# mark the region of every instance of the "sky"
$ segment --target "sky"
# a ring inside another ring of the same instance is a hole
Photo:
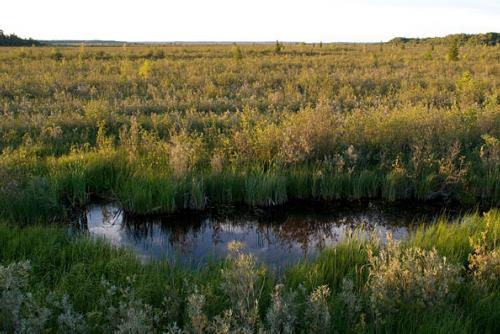
[[[20,36],[44,40],[53,39],[92,39],[130,41],[258,41],[351,42],[375,42],[386,41],[396,36],[413,37],[443,36],[453,33],[469,33],[500,32],[500,0],[423,0],[419,1],[399,0],[243,0],[43,0],[3,0],[0,6],[0,28],[6,33],[15,33]]]

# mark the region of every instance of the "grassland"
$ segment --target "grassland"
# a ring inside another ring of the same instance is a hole
[[[209,205],[236,203],[266,206],[280,204],[292,199],[327,200],[368,198],[453,201],[468,204],[481,202],[495,206],[500,202],[500,99],[499,95],[500,59],[498,46],[459,45],[457,60],[449,60],[449,46],[445,44],[418,43],[365,45],[327,45],[285,44],[278,53],[273,45],[197,45],[37,48],[0,48],[0,103],[2,110],[0,125],[0,211],[3,218],[24,221],[62,219],[72,209],[84,206],[92,196],[118,199],[130,214],[168,213],[184,209],[202,209]]]
[[[261,267],[236,243],[228,259],[194,269],[164,262],[142,263],[129,251],[70,233],[63,223],[97,197],[118,201],[128,215],[168,214],[181,210],[202,210],[210,206],[238,204],[267,207],[294,201],[336,201],[369,199],[423,201],[494,207],[500,205],[500,46],[469,43],[397,40],[384,44],[195,45],[42,47],[0,48],[0,332],[233,333],[335,333],[339,332],[470,333],[495,333],[500,331],[500,254],[499,250],[500,214],[498,209],[469,215],[450,225],[444,217],[439,223],[421,227],[403,244],[351,239],[323,252],[316,260],[293,265],[280,277]]]

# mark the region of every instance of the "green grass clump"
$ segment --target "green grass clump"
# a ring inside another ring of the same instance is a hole
[[[153,176],[146,172],[141,173],[135,173],[126,179],[123,179],[121,183],[118,187],[117,196],[121,205],[126,212],[137,214],[169,213],[174,211],[177,207],[176,198],[177,188],[172,177],[167,176],[161,178]]]

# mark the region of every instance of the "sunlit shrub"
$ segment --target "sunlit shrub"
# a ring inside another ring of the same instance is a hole
[[[281,129],[282,133],[282,143],[280,149],[280,156],[286,163],[292,163],[303,162],[314,157],[322,156],[329,153],[332,148],[332,146],[336,144],[335,139],[337,134],[332,131],[335,119],[333,114],[324,106],[320,108],[305,108],[301,110],[296,114],[292,114],[285,118]]]
[[[198,135],[190,135],[186,133],[180,133],[172,136],[169,149],[169,164],[176,176],[183,176],[194,170],[201,161],[205,158],[204,143],[202,137]]]
[[[477,284],[484,288],[488,287],[490,289],[498,286],[500,279],[500,248],[497,248],[495,242],[492,246],[488,244],[487,239],[488,233],[491,233],[490,228],[492,220],[496,218],[492,213],[488,213],[485,217],[487,221],[485,229],[476,240],[471,238],[470,241],[473,251],[469,256],[468,263],[469,261],[469,268]]]
[[[153,70],[153,61],[146,59],[140,67],[138,73],[142,78],[146,80],[147,79],[151,77]]]
[[[230,301],[236,322],[241,330],[245,332],[251,332],[255,330],[259,319],[259,313],[258,313],[260,293],[258,278],[258,272],[256,267],[255,260],[251,255],[247,254],[242,251],[244,245],[237,242],[233,242],[228,245],[231,255],[227,267],[222,270],[222,279],[221,288],[227,295]]]
[[[421,309],[443,305],[453,300],[454,290],[461,281],[460,267],[448,262],[445,257],[440,257],[435,249],[429,251],[415,247],[404,248],[389,238],[387,245],[376,254],[371,250],[368,254],[370,270],[368,286],[372,308],[379,318],[407,307]]]
[[[101,120],[105,120],[110,114],[110,109],[111,109],[107,102],[102,100],[91,100],[85,105],[84,109],[84,113],[85,117],[94,122],[100,121]]]
[[[243,55],[241,49],[238,45],[234,44],[233,46],[232,53],[233,58],[238,61],[242,59],[243,57]]]

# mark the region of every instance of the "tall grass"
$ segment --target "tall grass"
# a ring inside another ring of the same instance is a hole
[[[126,212],[136,215],[163,214],[183,210],[204,210],[208,205],[242,204],[266,207],[284,204],[292,200],[310,200],[321,201],[383,199],[391,202],[405,200],[421,201],[431,199],[443,201],[461,200],[464,205],[476,203],[494,207],[498,204],[496,184],[497,180],[489,176],[477,184],[489,183],[484,189],[477,189],[476,194],[457,188],[456,194],[448,193],[435,181],[432,173],[415,181],[404,174],[391,172],[384,174],[379,171],[363,170],[357,173],[348,173],[317,169],[309,166],[288,168],[226,170],[219,172],[208,171],[192,172],[182,175],[173,175],[168,166],[151,167],[128,161],[126,156],[118,152],[110,152],[110,158],[99,152],[89,152],[52,160],[48,164],[43,160],[39,160],[40,169],[48,168],[49,172],[40,173],[27,172],[17,179],[14,173],[12,180],[14,188],[0,193],[1,216],[14,220],[31,221],[45,219],[65,218],[71,210],[81,208],[88,204],[93,196],[119,201]]]

